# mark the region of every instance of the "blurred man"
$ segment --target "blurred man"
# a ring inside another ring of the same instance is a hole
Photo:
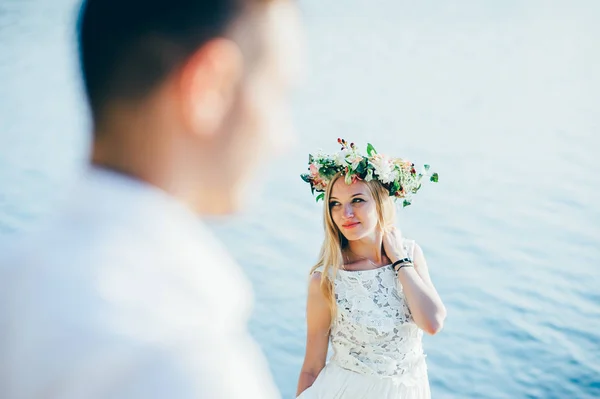
[[[83,175],[66,210],[14,257],[0,278],[0,395],[3,399],[56,398],[279,398],[264,358],[245,329],[252,297],[244,274],[196,216],[234,213],[252,196],[248,184],[260,162],[281,150],[289,139],[286,112],[286,95],[300,61],[300,32],[296,6],[289,0],[89,0],[82,6],[78,31],[82,72],[93,121],[94,144],[91,166]]]

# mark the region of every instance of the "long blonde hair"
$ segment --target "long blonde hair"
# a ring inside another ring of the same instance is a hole
[[[347,247],[348,241],[339,230],[333,220],[329,203],[333,186],[338,179],[345,177],[339,172],[330,182],[327,187],[325,193],[323,209],[324,233],[324,240],[321,248],[318,262],[311,268],[310,275],[319,267],[323,267],[321,275],[321,288],[322,292],[329,304],[331,315],[332,326],[336,318],[337,310],[334,288],[334,280],[338,271],[344,264],[342,250]],[[393,199],[388,192],[378,180],[372,180],[368,182],[363,181],[368,187],[375,202],[378,216],[378,227],[384,229],[391,225],[395,222],[396,214],[396,210]]]

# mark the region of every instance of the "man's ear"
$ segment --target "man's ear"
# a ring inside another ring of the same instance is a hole
[[[178,92],[186,129],[192,133],[210,136],[218,131],[235,99],[236,91],[243,76],[243,55],[238,45],[233,41],[222,38],[217,38],[211,40],[198,49],[185,63],[180,70]]]

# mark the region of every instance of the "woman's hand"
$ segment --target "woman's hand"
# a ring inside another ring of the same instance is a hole
[[[403,238],[400,230],[393,226],[384,230],[383,239],[383,248],[386,255],[392,263],[407,257],[403,244]]]

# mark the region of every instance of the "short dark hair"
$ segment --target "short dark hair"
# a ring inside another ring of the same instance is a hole
[[[80,61],[85,88],[94,119],[99,117],[107,103],[115,99],[139,99],[148,94],[174,70],[207,41],[225,34],[230,24],[245,11],[249,3],[261,0],[84,0],[79,16],[77,27]]]

